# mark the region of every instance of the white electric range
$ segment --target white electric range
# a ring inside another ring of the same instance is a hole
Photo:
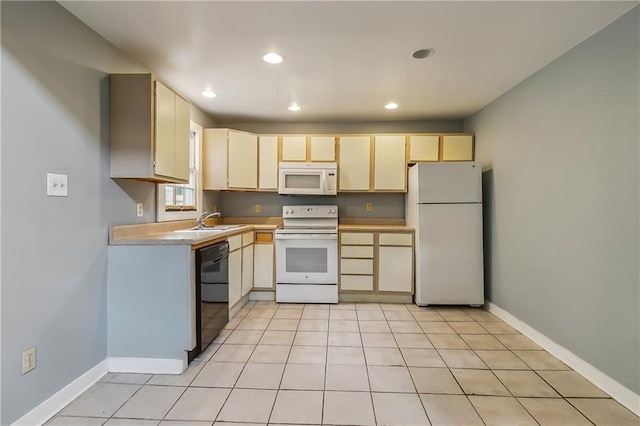
[[[294,303],[338,303],[338,206],[305,205],[300,206],[283,206],[283,228],[275,230],[276,262],[276,301]]]

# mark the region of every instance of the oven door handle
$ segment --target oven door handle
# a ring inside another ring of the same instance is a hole
[[[277,240],[337,240],[337,234],[280,234],[276,233],[275,238]]]

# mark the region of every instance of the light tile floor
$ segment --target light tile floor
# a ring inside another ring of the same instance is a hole
[[[276,304],[272,302],[248,302],[231,321],[214,343],[179,376],[111,373],[57,414],[48,425],[192,425],[196,426],[257,424],[398,425],[640,425],[640,419],[595,386],[495,316],[481,308],[451,307],[422,308],[414,305],[341,303],[337,305]]]

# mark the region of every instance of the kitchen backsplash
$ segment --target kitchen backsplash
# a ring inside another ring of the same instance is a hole
[[[204,191],[205,207],[209,211],[213,211],[213,206],[217,206],[224,216],[275,217],[282,216],[282,205],[338,205],[340,217],[383,218],[404,218],[404,203],[405,195],[401,193],[345,193],[332,197],[313,197],[285,196],[274,193],[256,192],[228,192]],[[371,211],[366,210],[366,203],[371,203],[372,207]],[[256,213],[256,205],[260,205],[260,212]]]

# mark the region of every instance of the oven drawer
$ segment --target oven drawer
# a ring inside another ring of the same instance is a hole
[[[340,290],[373,291],[373,276],[347,275],[341,275]]]
[[[373,259],[373,246],[341,246],[341,258],[366,258]]]
[[[341,259],[341,274],[373,274],[373,259]]]

